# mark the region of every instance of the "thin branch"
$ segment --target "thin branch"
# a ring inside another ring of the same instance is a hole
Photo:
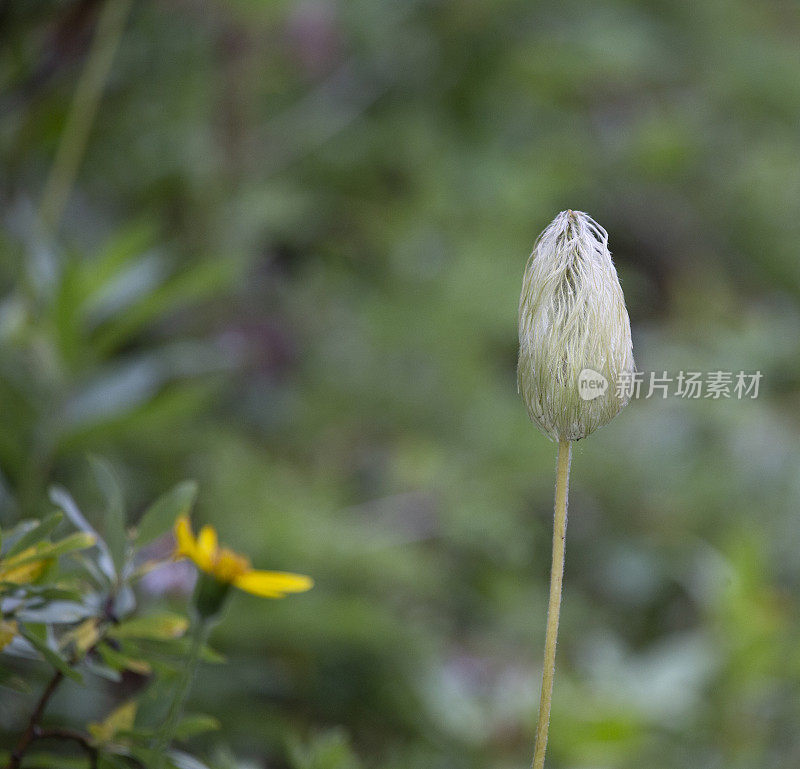
[[[36,728],[34,736],[34,739],[59,739],[72,741],[77,743],[86,753],[89,759],[91,769],[97,769],[98,763],[98,749],[90,743],[88,737],[77,731],[65,728],[54,728],[44,729]]]
[[[30,717],[25,730],[10,757],[7,769],[19,769],[21,765],[21,760],[31,743],[36,738],[40,720],[51,698],[64,678],[64,674],[57,670],[53,677],[47,685]]]

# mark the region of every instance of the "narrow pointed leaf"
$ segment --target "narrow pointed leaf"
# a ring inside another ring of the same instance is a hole
[[[20,633],[45,659],[49,664],[64,675],[78,682],[82,682],[82,677],[78,671],[73,669],[60,655],[48,646],[46,642],[25,628],[21,628]]]
[[[108,635],[115,638],[133,638],[159,640],[171,640],[181,637],[190,625],[187,618],[177,614],[167,612],[159,614],[134,618],[121,623],[110,630]]]
[[[68,492],[61,487],[56,486],[50,489],[50,500],[63,510],[65,514],[75,526],[84,532],[94,535],[99,552],[98,563],[101,570],[110,582],[116,582],[117,574],[113,559],[109,550],[108,546],[95,529],[85,518]]]
[[[100,457],[90,456],[89,460],[98,486],[103,494],[105,502],[105,515],[103,529],[104,538],[107,544],[118,573],[120,573],[124,564],[127,541],[125,522],[124,498],[120,484],[110,464]]]
[[[4,557],[9,558],[14,556],[48,536],[58,525],[63,518],[63,513],[56,511],[45,518],[30,530],[17,540]]]

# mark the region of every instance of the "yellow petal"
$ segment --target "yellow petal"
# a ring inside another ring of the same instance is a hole
[[[177,545],[176,550],[176,556],[185,556],[189,558],[200,568],[205,571],[210,571],[212,564],[212,558],[201,545],[201,539],[205,539],[205,545],[208,545],[208,527],[204,527],[196,541],[193,535],[189,516],[183,515],[176,520],[174,531]],[[215,540],[217,536],[212,532]]]
[[[297,593],[309,590],[314,584],[312,579],[304,575],[282,572],[250,570],[246,573],[234,579],[233,583],[237,588],[258,596],[273,598],[282,598],[288,593]]]
[[[194,559],[196,550],[196,546],[191,527],[190,518],[186,515],[181,515],[176,521],[174,528],[174,534],[176,541],[176,553],[181,556],[186,556]]]
[[[205,525],[200,531],[196,542],[197,546],[198,555],[201,559],[196,562],[204,569],[209,569],[215,559],[218,548],[218,540],[216,531],[211,526]]]

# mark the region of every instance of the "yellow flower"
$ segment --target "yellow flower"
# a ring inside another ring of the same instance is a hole
[[[313,587],[313,580],[307,576],[283,572],[263,571],[252,569],[249,559],[225,547],[219,547],[216,530],[210,526],[204,526],[195,539],[192,531],[189,517],[184,515],[177,519],[174,530],[177,545],[175,553],[176,557],[188,557],[204,572],[210,575],[220,583],[228,584],[255,595],[270,598],[282,598],[291,593],[297,593],[306,591]]]

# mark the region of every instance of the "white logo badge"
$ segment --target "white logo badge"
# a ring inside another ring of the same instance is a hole
[[[589,401],[601,396],[608,390],[608,380],[601,374],[589,368],[585,368],[579,373],[578,382],[579,395],[584,401]]]

